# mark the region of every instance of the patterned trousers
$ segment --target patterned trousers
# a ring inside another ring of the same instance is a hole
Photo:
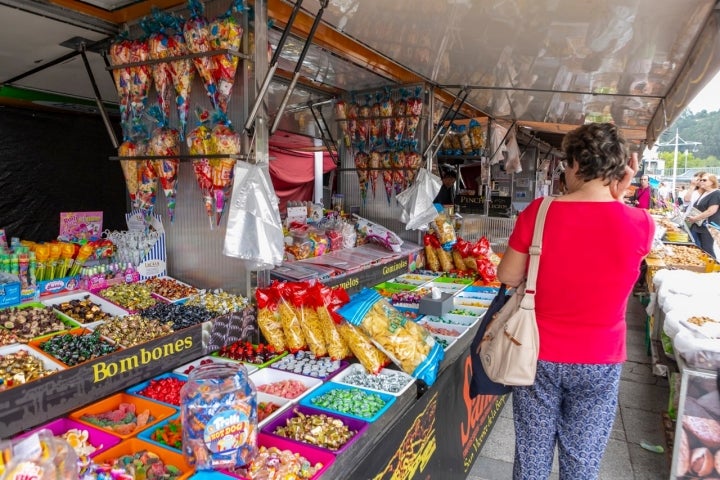
[[[592,480],[598,477],[601,460],[611,432],[617,410],[619,383],[623,364],[568,364],[539,361],[534,386],[513,388],[513,410],[516,439],[513,480],[540,480],[549,478],[552,466],[555,446],[558,445],[560,480]]]

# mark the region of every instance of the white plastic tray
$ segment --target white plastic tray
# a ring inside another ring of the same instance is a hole
[[[261,428],[271,421],[276,417],[283,412],[294,403],[294,400],[291,400],[281,397],[264,393],[265,392],[257,392],[257,403],[264,402],[271,402],[276,404],[280,406],[277,410],[272,413],[267,417],[258,423],[258,427]]]
[[[43,299],[42,303],[47,306],[52,306],[73,300],[81,300],[86,298],[100,307],[103,311],[112,316],[127,316],[128,312],[117,305],[87,291],[81,291],[72,294]],[[85,328],[94,329],[104,321],[99,321],[86,323],[82,323],[63,313],[55,307],[54,309],[59,315]]]
[[[377,375],[390,375],[397,376],[398,382],[403,384],[403,386],[398,392],[391,392],[387,390],[349,383],[345,380],[351,375],[360,372],[370,375],[366,369],[360,364],[355,363],[351,365],[337,375],[332,380],[333,382],[379,392],[396,396],[400,396],[415,384],[415,379],[411,376],[401,371],[384,368]]]
[[[20,351],[25,351],[42,362],[45,369],[49,371],[58,371],[66,369],[62,365],[44,354],[25,344],[13,344],[0,347],[0,357],[4,357],[6,355],[18,353]],[[0,391],[2,391],[1,387]]]
[[[453,331],[457,332],[457,335],[450,334],[438,332],[427,330],[433,335],[441,335],[446,336],[452,338],[458,338],[464,334],[468,329],[468,327],[463,325],[455,325],[443,323],[433,322],[428,320],[426,316],[424,318],[418,321],[417,323],[422,326],[429,326],[433,328],[439,329],[443,329],[449,331]]]
[[[264,392],[260,392],[259,388],[262,386],[286,380],[295,380],[300,382],[305,385],[306,389],[302,394],[296,397],[289,399],[294,402],[297,401],[311,391],[323,383],[323,381],[319,379],[275,369],[263,368],[251,374],[250,378],[253,382],[258,390],[258,393],[266,393]]]
[[[427,315],[423,317],[422,316],[422,320],[433,322],[450,326],[464,326],[468,327],[473,325],[479,321],[480,317],[478,316],[470,316],[450,314],[446,314],[441,317]]]

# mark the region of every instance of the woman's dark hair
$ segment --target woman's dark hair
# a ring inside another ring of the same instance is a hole
[[[628,157],[628,149],[626,141],[616,126],[609,123],[591,123],[582,126],[566,134],[562,143],[562,149],[566,156],[567,165],[572,166],[576,160],[579,165],[576,176],[585,182],[600,178],[607,184],[614,180],[619,180],[623,178]]]

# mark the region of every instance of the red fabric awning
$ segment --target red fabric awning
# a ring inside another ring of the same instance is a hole
[[[281,211],[285,210],[288,201],[312,201],[314,185],[314,152],[301,152],[282,149],[277,149],[270,147],[269,152],[271,159],[269,169],[273,185],[280,201],[279,207]],[[323,162],[323,175],[336,167],[328,153],[324,151]]]

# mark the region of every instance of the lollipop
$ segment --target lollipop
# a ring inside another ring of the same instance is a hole
[[[212,50],[211,45],[210,30],[208,21],[204,16],[204,5],[198,0],[189,0],[188,5],[192,15],[185,23],[183,27],[183,33],[188,50],[192,53],[206,53]],[[216,65],[213,57],[205,55],[201,55],[192,59],[197,70],[200,74],[203,80],[206,89],[214,108],[218,108],[219,99],[215,76]]]
[[[236,160],[231,158],[211,159],[212,173],[213,194],[215,201],[216,221],[219,226],[225,206],[225,201],[230,195],[232,187],[233,177]],[[216,153],[221,154],[236,155],[240,153],[241,143],[241,138],[239,134],[233,130],[229,122],[222,113],[218,112],[219,119],[212,131],[212,137],[214,144]]]
[[[227,49],[236,51],[240,49],[243,31],[242,27],[232,15],[233,10],[241,12],[244,8],[241,0],[235,0],[232,9],[224,15],[217,18],[210,24],[210,43],[213,50]],[[218,94],[218,106],[224,114],[227,110],[227,105],[230,99],[239,60],[238,56],[230,53],[226,53],[213,56]]]
[[[174,211],[176,202],[178,174],[180,161],[177,157],[180,153],[180,146],[179,131],[168,127],[167,119],[159,108],[151,107],[149,114],[157,123],[158,127],[153,130],[149,143],[148,150],[148,155],[169,157],[153,161],[155,172],[160,181],[161,186],[166,199],[168,212],[171,222],[174,220]]]
[[[206,110],[197,112],[200,123],[197,127],[190,132],[187,138],[187,143],[191,154],[196,155],[208,155],[214,153],[214,144],[211,130],[208,126],[209,120],[209,115]],[[212,168],[207,158],[202,158],[193,162],[193,167],[197,182],[203,197],[206,212],[210,220],[211,229],[213,225],[212,217],[214,212],[213,205],[213,195]]]
[[[59,269],[57,274],[58,278],[62,278],[66,276],[75,254],[75,248],[74,244],[70,243],[61,243],[61,257],[62,261],[59,266]]]
[[[112,70],[113,79],[118,93],[120,113],[121,125],[123,132],[124,138],[128,138],[131,128],[129,103],[130,105],[130,87],[132,80],[132,73],[130,68],[118,68]],[[109,51],[110,63],[114,66],[130,63],[132,42],[127,38],[125,34],[121,34],[110,46]]]
[[[84,264],[88,258],[92,255],[93,251],[93,246],[89,243],[82,246],[79,250],[71,268],[70,269],[69,276],[73,276],[77,275]]]
[[[62,250],[62,247],[60,243],[51,243],[49,246],[49,257],[47,263],[49,268],[47,268],[45,280],[52,280],[56,278],[56,274],[59,270],[58,265]]]
[[[37,281],[45,280],[46,270],[47,266],[47,262],[49,258],[50,253],[50,249],[48,244],[40,244],[36,246],[35,250],[36,262],[37,260],[35,275]]]

